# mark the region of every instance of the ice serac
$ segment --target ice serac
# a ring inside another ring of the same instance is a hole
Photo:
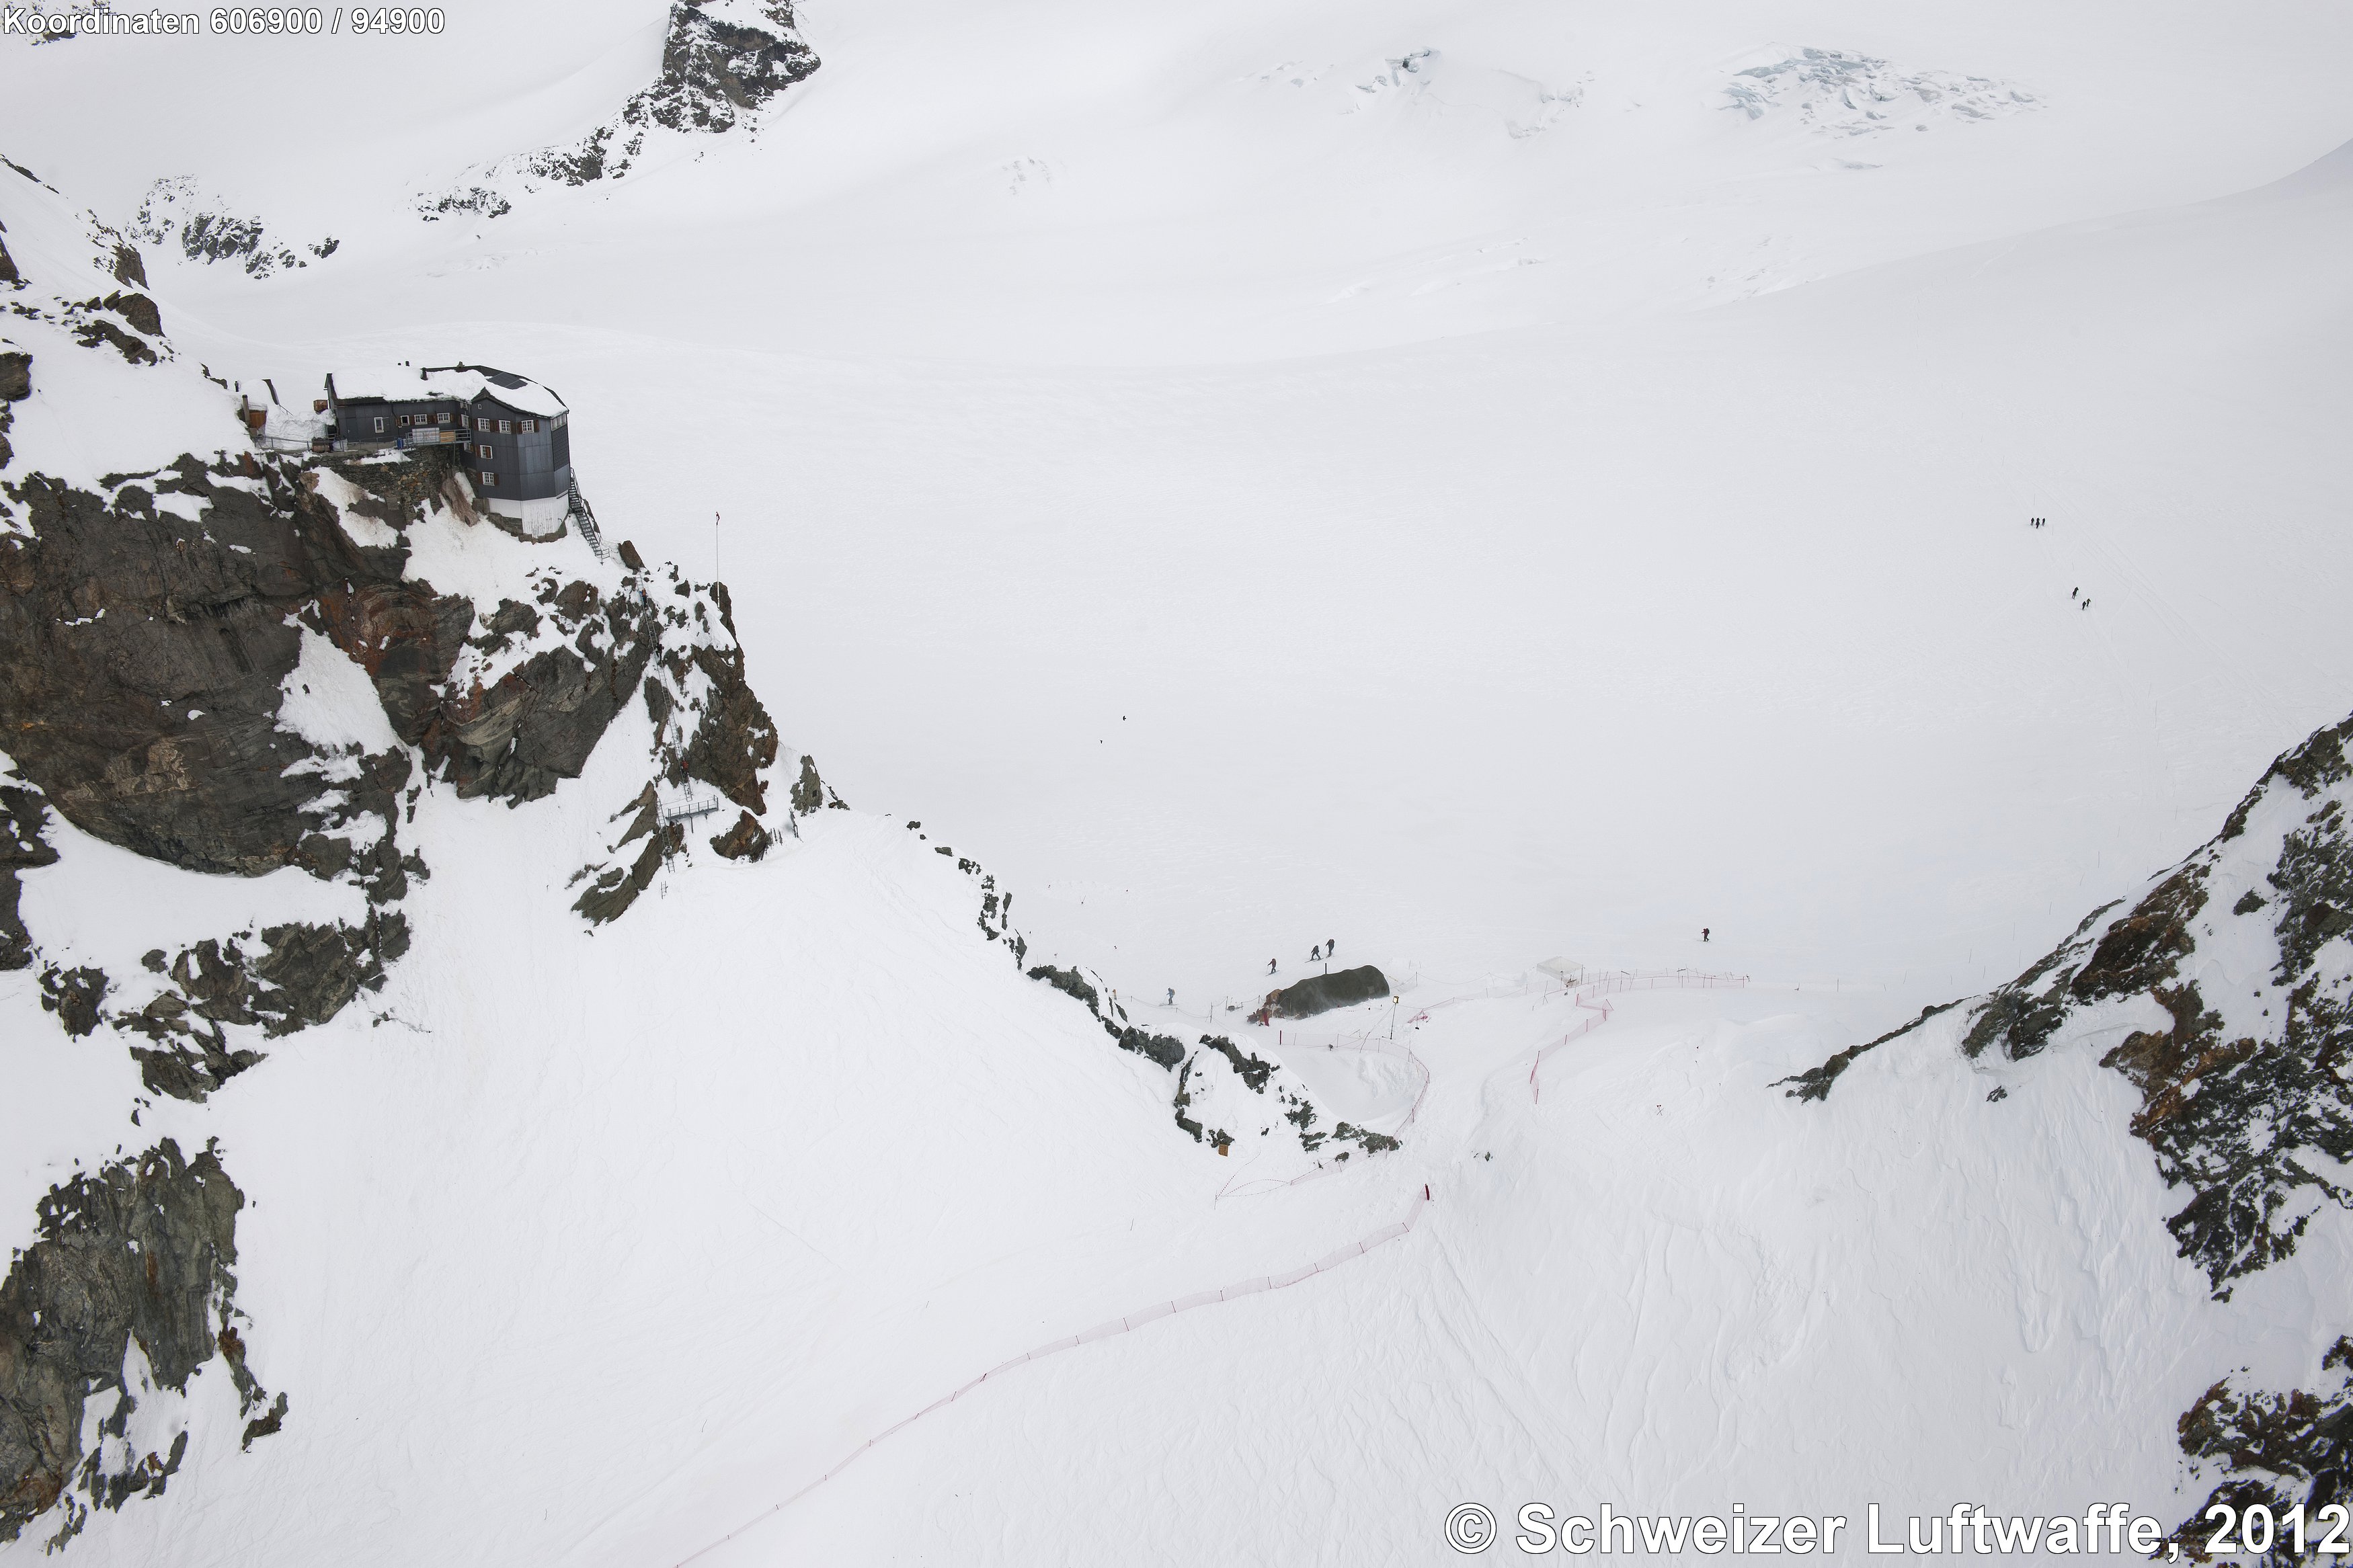
[[[248,1370],[236,1300],[236,1219],[246,1200],[209,1147],[189,1158],[168,1138],[133,1159],[113,1163],[53,1188],[39,1205],[38,1239],[14,1259],[0,1292],[0,1542],[13,1541],[42,1513],[63,1505],[52,1548],[78,1533],[96,1508],[119,1509],[132,1499],[160,1496],[179,1468],[189,1440],[186,1425],[170,1417],[195,1376],[217,1361],[234,1384],[248,1423],[246,1442],[279,1429],[289,1402],[271,1398]],[[85,1406],[111,1392],[114,1397],[86,1447]]]

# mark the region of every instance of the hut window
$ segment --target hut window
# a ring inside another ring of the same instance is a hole
[[[533,419],[525,419],[521,422],[521,432],[526,434],[533,434],[537,432],[537,421]]]

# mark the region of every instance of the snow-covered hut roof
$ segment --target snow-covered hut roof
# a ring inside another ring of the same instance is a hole
[[[486,396],[523,414],[552,416],[568,412],[565,404],[553,390],[528,378],[489,367],[463,365],[424,369],[400,366],[339,371],[329,377],[338,401],[380,398],[394,401],[432,398],[470,403]]]

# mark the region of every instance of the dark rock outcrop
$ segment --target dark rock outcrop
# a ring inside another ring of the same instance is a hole
[[[1205,1036],[1200,1038],[1200,1045],[1223,1056],[1247,1089],[1255,1093],[1263,1093],[1267,1080],[1273,1069],[1272,1065],[1256,1057],[1254,1053],[1246,1053],[1226,1037]]]
[[[835,809],[848,809],[846,803],[821,779],[811,755],[801,756],[798,775],[789,796],[789,804],[796,814],[805,816],[828,806]]]
[[[134,364],[155,364],[158,356],[152,345],[101,316],[86,318],[76,325],[77,339],[84,347],[92,348],[110,345],[119,352],[126,362]]]
[[[496,183],[518,183],[525,192],[554,184],[576,186],[627,174],[644,150],[649,132],[657,129],[696,134],[727,133],[788,88],[813,74],[821,62],[798,34],[791,0],[767,0],[762,7],[766,26],[747,26],[710,15],[706,0],[676,0],[670,11],[660,71],[653,84],[631,95],[615,116],[570,146],[549,148],[494,164],[485,176]],[[497,190],[479,184],[417,198],[417,210],[428,222],[459,212],[495,218],[512,210],[512,203]]]
[[[283,240],[272,236],[260,217],[234,212],[187,175],[156,180],[147,191],[129,228],[133,235],[151,243],[162,244],[175,239],[181,251],[190,261],[237,263],[249,277],[266,278],[280,270],[300,268],[309,265]],[[143,268],[135,250],[118,241],[115,276],[121,281],[145,287]],[[331,240],[308,247],[313,256],[331,255],[335,244]]]
[[[190,1160],[169,1139],[133,1160],[114,1163],[52,1189],[39,1205],[38,1240],[16,1257],[0,1290],[0,1541],[13,1540],[43,1513],[62,1503],[64,1517],[52,1546],[75,1534],[94,1507],[118,1509],[132,1498],[160,1496],[185,1455],[185,1431],[167,1455],[83,1451],[84,1405],[112,1390],[112,1408],[98,1426],[101,1439],[121,1439],[140,1397],[185,1393],[197,1369],[221,1354],[248,1413],[268,1403],[268,1394],[247,1368],[235,1305],[236,1222],[244,1199],[209,1147]],[[136,1393],[126,1382],[125,1363],[135,1342],[153,1382]]]
[[[2315,1537],[2331,1527],[2318,1517],[2322,1508],[2353,1506],[2353,1339],[2340,1337],[2322,1359],[2323,1387],[2283,1393],[2242,1387],[2242,1373],[2217,1381],[2178,1422],[2179,1443],[2195,1478],[2220,1475],[2202,1505],[2177,1527],[2168,1542],[2191,1561],[2206,1562],[2219,1519],[2209,1514],[2218,1505],[2229,1506],[2234,1518],[2255,1505],[2267,1508],[2277,1521],[2300,1506]],[[2309,1561],[2284,1549],[2291,1543],[2284,1539],[2266,1563]]]
[[[152,299],[141,292],[120,291],[104,298],[100,306],[119,315],[136,331],[147,337],[161,337],[164,333],[159,309]]]
[[[20,916],[18,872],[56,863],[58,854],[45,840],[46,807],[36,791],[0,784],[0,971],[26,969],[33,963],[33,944]]]
[[[1099,994],[1075,968],[1061,969],[1050,965],[1041,965],[1028,970],[1028,977],[1033,980],[1042,980],[1083,1004],[1100,1021],[1103,1017]]]
[[[1187,1053],[1181,1042],[1170,1037],[1155,1034],[1133,1026],[1124,1026],[1114,1031],[1114,1037],[1121,1048],[1138,1054],[1168,1070],[1176,1070],[1186,1058]]]
[[[186,457],[176,466],[103,497],[35,474],[10,492],[28,507],[33,533],[0,539],[0,729],[20,770],[77,828],[143,855],[204,872],[255,876],[333,852],[312,841],[367,811],[390,818],[389,782],[406,773],[405,759],[373,768],[373,781],[338,806],[321,805],[327,786],[297,765],[316,759],[314,748],[277,725],[282,681],[300,658],[300,634],[289,617],[332,585],[380,577],[384,567],[353,547],[330,508],[269,469],[280,481],[259,496]],[[161,492],[199,498],[210,505],[201,523],[153,506]]]
[[[670,129],[715,132],[733,128],[740,112],[762,109],[779,92],[811,75],[821,62],[796,31],[796,20],[790,0],[769,0],[764,7],[767,28],[732,25],[707,16],[703,0],[679,0],[672,8],[659,79],[623,110],[623,122],[635,125],[649,122]]]
[[[330,1021],[360,994],[384,985],[386,967],[406,952],[411,938],[406,919],[396,910],[375,908],[359,926],[289,923],[262,930],[258,952],[248,952],[238,939],[207,939],[176,955],[167,969],[174,989],[159,993],[139,1010],[116,1016],[117,1026],[145,1036],[153,1046],[132,1048],[150,1089],[197,1100],[259,1058],[252,1053],[229,1051],[220,1025],[255,1026],[272,1038]]]
[[[749,812],[740,812],[735,824],[724,833],[711,838],[712,847],[723,857],[756,862],[764,858],[770,845],[769,834]]]
[[[1377,967],[1366,965],[1323,975],[1311,976],[1267,995],[1261,1008],[1251,1016],[1261,1023],[1271,1018],[1301,1018],[1390,995],[1389,984]]]
[[[654,828],[649,841],[628,869],[613,868],[601,873],[573,907],[592,924],[603,924],[617,919],[652,882],[665,858],[685,849],[685,826],[681,822]]]
[[[100,1009],[111,984],[102,970],[87,966],[67,969],[52,964],[41,975],[42,1005],[45,1011],[57,1015],[69,1036],[79,1037],[92,1034],[100,1023]]]
[[[674,656],[673,674],[683,683],[689,660],[709,683],[701,719],[680,754],[681,775],[708,782],[736,805],[756,814],[766,810],[761,773],[776,761],[779,742],[772,720],[746,680],[741,647],[720,647],[698,642],[688,657]]]
[[[2293,1254],[2312,1215],[2327,1204],[2353,1209],[2353,1190],[2330,1174],[2353,1158],[2353,988],[2322,950],[2353,933],[2353,836],[2347,833],[2347,799],[2353,795],[2353,718],[2317,732],[2276,760],[2210,842],[2158,878],[2121,914],[2104,907],[2021,975],[1974,1003],[1960,1045],[1966,1057],[2025,1061],[2044,1051],[2091,1009],[2136,1005],[2163,1024],[2135,1030],[2102,1058],[2142,1095],[2130,1130],[2148,1144],[2168,1184],[2188,1195],[2168,1224],[2182,1255],[2204,1268],[2217,1299],[2228,1299],[2232,1280]],[[2270,954],[2270,970],[2212,995],[2208,950]],[[1856,1056],[1919,1027],[1919,1021],[1790,1079],[1794,1097],[1820,1100]]]

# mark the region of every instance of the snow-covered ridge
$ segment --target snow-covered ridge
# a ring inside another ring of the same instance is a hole
[[[2180,1255],[2205,1273],[2215,1300],[2227,1303],[2246,1279],[2291,1258],[2320,1215],[2353,1211],[2353,838],[2346,826],[2353,787],[2353,717],[2281,754],[2205,846],[2150,881],[2137,900],[2095,910],[2066,941],[2012,981],[1980,998],[1926,1009],[1920,1019],[1788,1079],[1793,1098],[1821,1100],[1858,1058],[1910,1035],[1956,1044],[1968,1059],[2028,1063],[2052,1052],[2093,1052],[2141,1095],[2129,1131],[2147,1144],[2179,1205],[2167,1222]],[[2233,1376],[2218,1381],[2181,1420],[2180,1441],[2194,1475],[2221,1478],[2211,1500],[2316,1508],[2329,1501],[2345,1410],[2353,1406],[2353,1351],[2341,1340],[2321,1368],[2339,1374],[2318,1393],[2273,1394]],[[2186,1546],[2198,1537],[2193,1515],[2178,1536]]]
[[[617,112],[576,143],[510,155],[470,172],[448,189],[419,195],[415,210],[428,222],[459,214],[492,218],[512,211],[514,201],[555,185],[577,186],[625,176],[646,157],[660,155],[667,142],[673,153],[698,137],[725,133],[752,120],[786,89],[813,74],[821,62],[797,32],[791,0],[678,0],[671,8],[659,75],[651,85],[631,95]]]
[[[727,591],[619,543],[610,560],[566,530],[539,537],[485,511],[445,448],[364,456],[256,450],[220,384],[174,354],[149,305],[76,306],[55,280],[139,278],[140,257],[111,230],[62,205],[3,202],[15,290],[49,302],[17,312],[2,391],[41,421],[0,472],[0,1004],[19,1082],[58,1073],[60,1050],[90,1082],[16,1100],[42,1108],[55,1149],[43,1207],[0,1195],[22,1244],[0,1296],[0,1326],[21,1352],[0,1362],[0,1542],[38,1524],[61,1544],[134,1500],[205,1484],[255,1440],[301,1432],[308,1402],[334,1397],[318,1377],[260,1370],[286,1331],[236,1293],[243,1171],[278,1118],[222,1133],[312,1050],[380,1066],[454,1027],[439,1016],[448,996],[519,997],[526,1017],[548,1005],[539,985],[478,955],[518,929],[559,974],[610,966],[617,977],[680,921],[704,951],[765,936],[681,895],[733,873],[795,879],[874,836],[780,731],[754,687]],[[1071,972],[1033,968],[995,878],[908,823],[904,854],[865,852],[864,919],[870,944],[918,951],[946,906],[962,948],[993,954],[994,1006],[1029,1022],[1006,1052],[1103,1078],[1155,1140],[1235,1185],[1364,1170],[1363,1157],[1398,1148],[1394,1127],[1326,1122],[1299,1074],[1219,1037],[1190,1046],[1137,1025]],[[142,1250],[187,1277],[180,1338],[163,1342],[128,1313],[80,1315],[68,1297],[138,1267]],[[120,435],[126,449],[196,432],[196,450],[93,476],[77,435],[118,416],[124,376],[172,417]],[[495,1032],[494,1050],[545,1065],[575,1047],[522,1025]],[[305,1278],[301,1261],[248,1251],[243,1273],[284,1286]],[[142,354],[78,329],[100,308],[136,328]],[[819,1004],[787,1013],[786,1026],[848,1033]],[[721,996],[760,994],[765,976],[723,967]],[[141,1143],[106,1148],[126,1117]]]
[[[309,268],[311,259],[323,259],[336,253],[340,244],[332,235],[306,242],[290,242],[272,232],[261,217],[236,211],[223,197],[205,190],[193,175],[160,177],[149,189],[128,227],[133,237],[153,246],[174,246],[188,261],[206,264],[234,262],[251,278],[265,279],[278,272]]]

